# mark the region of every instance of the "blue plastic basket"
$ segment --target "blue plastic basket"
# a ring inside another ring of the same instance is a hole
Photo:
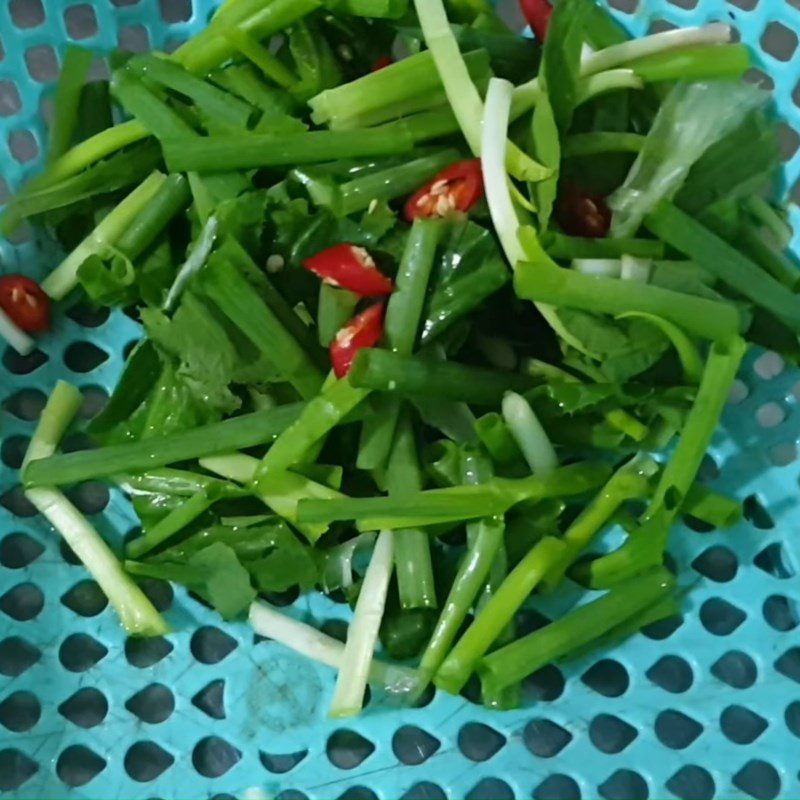
[[[361,718],[342,724],[324,716],[335,675],[269,642],[257,643],[246,624],[226,625],[179,590],[153,584],[150,591],[177,631],[160,640],[127,641],[96,587],[23,498],[16,470],[46,395],[58,378],[66,377],[85,391],[87,416],[113,386],[138,327],[122,313],[109,316],[79,307],[58,311],[53,333],[41,341],[41,352],[23,359],[6,349],[0,367],[2,426],[0,480],[0,795],[17,798],[185,798],[265,796],[284,798],[564,798],[790,798],[800,796],[800,593],[795,573],[800,561],[797,449],[800,374],[772,353],[753,353],[746,362],[704,470],[705,481],[745,501],[747,520],[725,533],[688,526],[675,532],[670,549],[691,589],[683,619],[656,626],[608,654],[542,670],[525,683],[525,709],[498,714],[441,693],[422,709],[394,711],[371,704]],[[115,47],[166,49],[202,28],[214,3],[210,0],[105,0],[77,4],[69,0],[0,0],[0,200],[38,166],[52,87],[64,46],[76,38],[101,54]],[[798,0],[674,0],[652,0],[636,10],[619,0],[617,14],[635,35],[663,27],[732,19],[757,56],[764,80],[774,85],[786,146],[785,183],[796,201],[800,194],[800,61]],[[119,542],[136,521],[122,495],[93,486],[72,495],[110,540]],[[30,239],[13,244],[0,241],[0,272],[46,273],[54,261],[48,243]],[[291,612],[332,632],[340,630],[348,608],[314,596],[297,601]],[[544,601],[537,608],[542,615],[561,611]],[[535,625],[540,618],[531,610],[524,624]],[[793,222],[800,231],[800,212],[794,207]]]

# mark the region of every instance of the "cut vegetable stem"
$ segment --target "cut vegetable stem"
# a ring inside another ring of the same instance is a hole
[[[125,473],[137,473],[174,463],[178,463],[232,450],[248,448],[270,442],[299,418],[303,404],[295,403],[236,417],[183,432],[166,435],[159,438],[52,456],[29,464],[22,470],[25,486],[64,485]]]
[[[435,685],[452,693],[458,693],[466,683],[479,661],[495,641],[533,590],[563,555],[565,545],[553,537],[544,537],[509,574],[503,583],[486,603],[473,622],[446,658],[434,677]]]
[[[602,597],[570,612],[558,620],[485,657],[477,668],[482,682],[492,686],[495,690],[519,681],[551,662],[563,657],[629,619],[633,618],[669,593],[674,587],[674,578],[663,569],[658,569],[622,584]]]

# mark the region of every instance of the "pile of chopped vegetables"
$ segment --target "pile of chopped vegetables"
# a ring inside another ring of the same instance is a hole
[[[482,0],[228,0],[203,32],[171,54],[118,55],[110,83],[86,83],[90,55],[70,49],[58,89],[48,163],[6,207],[0,223],[6,235],[28,217],[57,236],[67,256],[41,284],[11,274],[0,278],[0,332],[22,353],[50,323],[50,304],[80,300],[124,310],[143,326],[116,390],[87,428],[95,448],[58,454],[59,443],[81,404],[79,390],[61,382],[48,400],[21,473],[28,499],[48,518],[103,589],[129,635],[160,635],[169,627],[136,584],[137,577],[174,580],[228,620],[248,615],[257,632],[338,669],[332,716],[359,712],[368,682],[414,704],[430,684],[457,694],[477,674],[485,704],[506,709],[520,704],[520,681],[550,662],[614,643],[678,611],[681,589],[664,562],[669,531],[685,514],[719,527],[739,519],[739,505],[696,480],[743,355],[750,344],[770,347],[797,361],[800,318],[797,269],[785,251],[790,233],[783,211],[768,200],[781,160],[766,93],[743,81],[750,57],[724,24],[658,33],[633,42],[594,0],[523,1],[535,39],[511,31]],[[109,480],[127,493],[142,525],[120,559],[60,489],[89,480]],[[345,644],[276,607],[314,590],[354,606]],[[538,594],[578,591],[583,595],[567,614],[532,632],[517,634],[518,613]]]

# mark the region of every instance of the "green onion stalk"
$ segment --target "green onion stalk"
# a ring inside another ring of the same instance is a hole
[[[479,661],[498,638],[531,593],[563,556],[566,548],[562,542],[552,537],[543,537],[509,574],[497,590],[481,609],[473,622],[446,658],[435,675],[434,682],[438,687],[457,694],[466,683]]]
[[[340,492],[294,471],[277,471],[262,477],[254,483],[260,464],[258,459],[242,453],[230,453],[200,459],[200,466],[214,474],[248,487],[253,494],[274,512],[291,523],[313,544],[329,529],[328,523],[309,523],[298,519],[299,502],[315,500],[334,501],[344,497]]]
[[[645,568],[660,564],[663,557],[671,524],[681,509],[685,499],[689,497],[699,468],[720,418],[747,345],[741,338],[735,338],[727,346],[713,345],[709,354],[694,404],[686,420],[676,449],[662,473],[641,525],[619,550],[595,560],[581,569],[578,574],[596,588],[604,588],[628,577]]]
[[[602,597],[572,611],[556,621],[494,652],[482,659],[477,668],[483,685],[493,691],[498,691],[532,674],[542,667],[597,639],[614,628],[641,615],[644,611],[669,595],[674,588],[675,580],[666,570],[658,568],[620,584]],[[460,673],[457,680],[447,682],[448,686],[457,685],[460,680]]]
[[[26,487],[65,485],[126,473],[136,473],[150,471],[159,467],[269,443],[277,437],[299,418],[304,404],[295,403],[255,412],[186,431],[166,435],[154,440],[145,440],[41,458],[27,464],[23,471],[23,480]]]
[[[395,531],[394,546],[395,568],[401,605],[403,609],[436,608],[437,602],[429,534],[421,528],[409,527]],[[389,496],[400,501],[407,497],[412,497],[422,489],[423,480],[417,453],[417,444],[408,408],[402,410],[397,426],[391,453],[389,457],[386,481]]]
[[[298,521],[308,523],[328,523],[355,520],[359,530],[398,529],[429,526],[441,523],[459,522],[502,514],[524,500],[538,501],[550,498],[578,496],[598,488],[609,478],[611,468],[599,462],[582,462],[559,468],[547,475],[516,479],[495,478],[483,484],[421,491],[400,500],[391,497],[347,498],[320,501],[310,500],[301,502],[297,510]]]
[[[525,392],[535,387],[536,381],[528,376],[473,367],[452,362],[437,361],[421,356],[408,356],[377,349],[368,349],[360,352],[354,360],[350,375],[350,381],[355,387],[399,394],[405,396],[437,397],[442,399],[479,405],[497,406],[507,391]]]
[[[108,546],[91,524],[59,490],[46,486],[26,490],[26,497],[61,535],[98,584],[119,616],[123,627],[130,636],[157,636],[168,632],[168,625],[141,590],[123,570],[121,565]],[[81,393],[66,382],[58,382],[41,415],[24,460],[23,467],[54,454],[60,440],[82,403]]]
[[[345,661],[345,645],[339,641],[306,624],[293,619],[265,602],[259,601],[250,606],[249,621],[255,632],[262,636],[279,643],[311,659],[339,670],[343,668]],[[373,657],[368,670],[368,680],[372,685],[381,687],[390,694],[400,696],[406,695],[416,682],[416,674],[413,669],[386,663]]]

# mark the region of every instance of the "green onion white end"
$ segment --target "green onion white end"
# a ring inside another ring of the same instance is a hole
[[[169,291],[164,304],[164,310],[171,311],[180,297],[189,279],[203,267],[209,256],[216,240],[219,226],[217,218],[213,216],[208,219],[196,246],[180,269]]]
[[[250,623],[256,633],[277,642],[306,657],[336,669],[343,670],[345,663],[345,645],[311,626],[287,616],[265,602],[257,601],[251,605],[249,616]],[[388,693],[398,695],[407,694],[416,686],[418,679],[417,671],[410,668],[387,664],[377,660],[372,660],[368,667],[370,683],[381,686]]]
[[[36,345],[33,339],[20,329],[2,309],[0,309],[0,335],[9,345],[13,349],[21,356],[27,356],[36,349]]]
[[[724,23],[716,22],[708,25],[665,31],[609,47],[588,56],[582,60],[581,71],[583,75],[591,75],[630,63],[635,60],[658,53],[692,46],[725,44],[731,42],[731,27]]]
[[[508,80],[493,78],[489,85],[484,116],[481,149],[481,156],[486,197],[493,223],[509,263],[514,268],[518,262],[524,260],[524,252],[518,238],[519,221],[511,196],[506,169],[507,135],[513,86]]]
[[[619,259],[581,258],[576,258],[571,263],[573,269],[585,275],[598,277],[619,278],[621,274],[622,264]]]
[[[43,487],[26,490],[26,497],[62,536],[96,581],[119,616],[123,628],[131,636],[155,636],[169,632],[169,626],[142,591],[124,571],[118,560],[93,526],[58,489]],[[80,392],[74,387],[62,381],[58,383],[43,411],[23,463],[47,457],[54,453],[61,438],[80,407],[82,400]]]
[[[628,280],[643,283],[649,282],[652,265],[652,261],[648,259],[644,259],[628,255],[623,255],[621,259],[621,266],[620,277],[624,280]]]
[[[505,395],[502,405],[503,416],[513,437],[517,443],[533,473],[538,476],[544,476],[553,472],[559,465],[559,460],[554,448],[534,411],[523,396],[510,392]]]
[[[115,242],[127,228],[134,217],[149,204],[167,178],[161,172],[156,172],[151,175],[131,193],[99,223],[96,227],[41,284],[43,290],[54,300],[61,300],[77,285],[79,268],[88,257],[97,253]]]
[[[334,718],[353,716],[361,712],[370,664],[372,660],[385,607],[388,588],[394,565],[394,532],[382,531],[379,536],[369,566],[366,571],[352,621],[349,628],[341,667],[329,713]]]

